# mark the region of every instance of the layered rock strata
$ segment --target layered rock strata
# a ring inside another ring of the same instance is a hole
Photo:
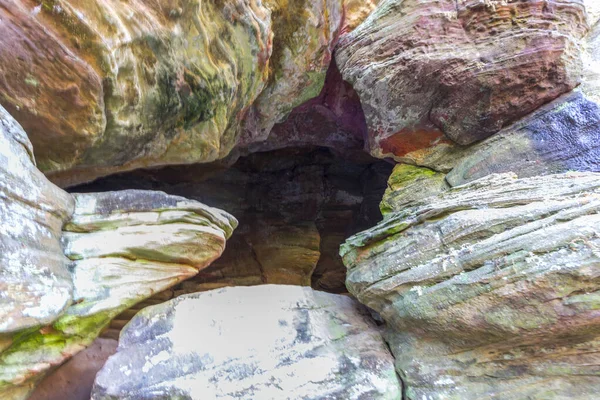
[[[423,157],[419,153],[430,152],[432,147],[441,146],[449,139],[461,145],[467,145],[491,135],[551,100],[572,89],[581,82],[581,54],[588,28],[584,5],[579,1],[572,2],[537,0],[522,2],[504,1],[448,0],[424,2],[416,0],[386,0],[355,30],[341,38],[336,57],[343,76],[359,94],[369,127],[368,150],[376,157],[391,156],[401,161]]]
[[[348,269],[347,287],[360,301],[379,312],[389,325],[387,339],[396,358],[397,369],[405,384],[408,399],[557,398],[589,399],[594,397],[600,382],[597,375],[599,318],[597,310],[600,272],[600,235],[598,231],[600,202],[600,175],[593,173],[569,173],[517,179],[513,174],[491,175],[414,202],[391,213],[378,225],[349,239],[340,250]]]

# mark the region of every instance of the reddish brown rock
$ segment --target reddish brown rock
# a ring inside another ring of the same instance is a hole
[[[443,135],[462,145],[469,144],[488,136],[576,86],[580,79],[581,60],[579,54],[581,41],[587,30],[584,7],[579,1],[570,2],[534,0],[519,2],[461,0],[457,2],[449,0],[432,2],[388,0],[381,3],[371,16],[355,30],[341,38],[336,58],[344,79],[351,83],[360,96],[369,127],[368,148],[377,157],[392,156],[401,158],[420,149],[424,150],[444,140]]]

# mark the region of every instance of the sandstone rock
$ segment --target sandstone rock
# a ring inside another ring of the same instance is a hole
[[[133,305],[196,274],[198,270],[207,266],[223,252],[227,239],[238,222],[226,213],[187,199],[158,192],[132,190],[128,191],[74,195],[76,200],[75,212],[71,220],[64,228],[63,240],[65,254],[74,261],[71,270],[73,285],[73,304],[57,319],[45,327],[37,327],[14,336],[0,354],[0,392],[4,399],[24,399],[43,375],[92,343],[104,327],[116,316]]]
[[[468,150],[470,154],[460,160],[446,178],[451,185],[456,186],[495,173],[515,172],[519,177],[527,177],[575,171],[586,172],[600,172],[600,105],[590,100],[580,92],[574,92],[563,97],[536,112]]]
[[[55,0],[50,2],[3,0],[0,4],[0,36],[7,38],[0,46],[0,100],[29,133],[41,169],[63,187],[120,171],[151,166],[213,161],[226,157],[238,144],[244,147],[267,139],[274,125],[284,121],[292,109],[319,94],[346,16],[350,19],[346,31],[367,16],[376,2],[344,5],[342,0],[311,1],[251,0],[186,2],[169,0],[124,2],[105,0],[100,2]]]
[[[101,167],[98,173],[147,165],[196,161],[210,161],[226,155],[235,144],[241,117],[263,88],[267,80],[272,34],[270,11],[254,0],[238,0],[230,2],[132,1],[58,1],[42,2],[5,0],[0,3],[0,36],[7,38],[0,47],[2,78],[0,82],[0,99],[14,116],[23,123],[31,138],[42,170],[52,172],[75,167],[86,168]]]
[[[311,1],[307,0],[292,1],[284,0],[266,0],[265,5],[272,13],[274,38],[273,39],[273,52],[269,62],[269,80],[265,88],[252,106],[244,125],[244,135],[241,141],[242,145],[265,140],[275,124],[283,121],[295,107],[317,96],[323,87],[327,71],[331,61],[333,48],[337,41],[343,21],[342,0]]]
[[[230,288],[179,297],[169,302],[143,310],[133,319],[122,334],[117,353],[111,357],[97,376],[92,395],[93,400],[112,399],[152,399],[182,397],[193,399],[318,399],[333,398],[356,399],[400,399],[401,391],[390,354],[377,329],[360,305],[349,298],[298,287],[266,285],[248,288]]]
[[[67,268],[68,260],[63,254],[60,244],[61,229],[64,222],[73,212],[74,202],[70,195],[50,183],[36,167],[30,142],[19,124],[0,105],[0,202],[0,353],[10,344],[9,334],[49,323],[59,317],[70,304],[72,299],[72,282]]]
[[[266,140],[249,144],[242,150],[246,153],[261,152],[293,147],[308,146],[318,146],[330,148],[341,154],[348,156],[363,151],[364,140],[367,136],[367,126],[358,95],[347,82],[343,80],[335,62],[332,61],[326,75],[324,85],[320,93],[315,97],[298,106],[288,115],[286,120],[273,126]]]
[[[118,342],[114,340],[99,338],[89,347],[75,355],[72,359],[47,376],[40,384],[28,400],[89,400],[96,373],[101,369],[108,358],[116,352]]]
[[[382,223],[349,239],[342,247],[341,253],[348,268],[347,287],[360,301],[378,311],[389,324],[387,339],[396,358],[396,367],[404,382],[408,399],[474,399],[491,398],[514,399],[590,399],[595,397],[600,380],[597,375],[600,318],[597,311],[600,282],[600,231],[600,175],[593,173],[569,173],[519,179],[510,174],[491,175],[414,203],[400,211],[387,215]]]
[[[399,211],[422,199],[438,194],[450,187],[445,179],[445,174],[436,172],[426,168],[403,164],[397,164],[394,169],[388,180],[387,188],[380,205],[381,212],[384,216],[394,211]]]
[[[380,2],[380,0],[344,0],[344,25],[343,32],[347,33],[353,30],[357,27],[370,15]]]
[[[383,0],[370,17],[355,30],[341,38],[336,58],[343,76],[359,93],[369,128],[368,148],[372,155],[379,157],[393,156],[398,159],[408,154],[447,142],[447,137],[462,145],[470,144],[491,135],[547,102],[572,89],[580,82],[581,68],[580,50],[587,27],[584,8],[580,1],[571,2],[536,0],[520,2],[466,0],[425,2],[414,0]]]

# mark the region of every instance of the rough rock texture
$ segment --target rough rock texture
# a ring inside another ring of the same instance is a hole
[[[384,216],[394,211],[399,211],[429,196],[435,195],[449,188],[445,174],[436,172],[426,168],[403,164],[397,164],[389,177],[386,190],[380,204],[380,210]]]
[[[575,92],[561,98],[468,150],[470,155],[461,159],[447,177],[448,182],[454,186],[494,173],[514,172],[520,177],[526,177],[571,171],[600,172],[600,105],[590,100],[580,92]]]
[[[118,342],[115,340],[100,338],[95,340],[91,346],[80,352],[71,359],[45,378],[38,386],[28,400],[89,400],[95,377],[98,372],[103,366],[109,357],[115,353],[117,348]]]
[[[31,144],[21,126],[0,106],[0,291],[0,353],[10,342],[6,335],[21,330],[52,322],[68,307],[72,299],[72,282],[67,268],[68,260],[64,257],[60,244],[61,227],[73,211],[74,203],[70,195],[50,183],[36,167]]]
[[[50,172],[81,166],[110,168],[128,163],[138,166],[191,161],[211,161],[227,153],[235,143],[241,117],[263,88],[267,77],[272,35],[270,12],[256,0],[237,0],[229,2],[137,1],[27,1],[3,0],[0,4],[0,36],[7,38],[0,47],[1,62],[0,99],[14,116],[23,123],[32,140],[41,169]]]
[[[241,140],[242,145],[265,140],[276,123],[282,122],[295,107],[318,95],[323,87],[327,70],[332,58],[332,52],[338,38],[343,20],[342,0],[324,0],[320,1],[302,0],[291,1],[287,0],[265,0],[265,6],[272,11],[273,29],[274,34],[272,55],[269,61],[269,80],[265,88],[252,106],[244,124],[244,134]]]
[[[226,239],[238,223],[233,217],[224,212],[187,199],[158,192],[132,190],[94,194],[76,194],[75,212],[62,237],[65,254],[74,261],[70,267],[73,283],[73,304],[57,319],[48,325],[21,332],[13,337],[0,354],[0,391],[3,399],[22,399],[46,373],[92,343],[111,319],[133,305],[194,275],[201,269],[207,266],[223,252]]]
[[[401,387],[393,367],[393,360],[376,327],[360,305],[350,298],[291,286],[264,285],[250,288],[229,288],[179,297],[169,302],[142,310],[126,328],[122,335],[117,353],[111,357],[97,376],[92,395],[93,400],[186,398],[203,399],[383,399],[398,400],[401,396]]]
[[[376,157],[392,156],[401,161],[407,156],[447,142],[449,138],[463,146],[485,138],[549,101],[570,90],[580,82],[582,61],[579,54],[587,26],[583,4],[579,1],[532,0],[528,1],[474,0],[445,0],[424,2],[417,0],[386,0],[355,30],[341,38],[336,58],[343,76],[359,93],[369,128],[368,150]]]
[[[599,300],[600,276],[600,175],[593,173],[570,173],[518,179],[512,174],[491,175],[422,200],[387,216],[379,225],[348,240],[340,250],[348,270],[347,287],[360,301],[378,311],[390,326],[387,339],[396,358],[396,367],[404,382],[408,399],[475,399],[490,398],[513,399],[591,399],[596,397],[600,381],[598,376],[600,328]]]
[[[335,45],[342,30],[349,31],[374,8],[375,0],[359,6],[352,0],[346,6],[342,0],[306,1],[269,0],[201,1],[162,0],[154,1],[79,1],[1,0],[0,5],[0,37],[5,38],[0,46],[0,101],[29,133],[41,169],[62,186],[83,182],[115,172],[150,166],[212,161],[226,157],[238,143],[243,147],[267,139],[274,125],[284,121],[293,108],[318,95],[322,88]]]
[[[247,153],[262,152],[291,147],[308,146],[319,146],[329,148],[340,154],[347,156],[363,151],[364,141],[367,136],[367,127],[364,115],[358,95],[347,82],[343,80],[334,59],[327,72],[324,85],[319,95],[294,108],[285,121],[273,126],[265,141],[251,143],[241,151]]]

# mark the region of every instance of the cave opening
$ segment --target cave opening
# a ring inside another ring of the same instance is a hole
[[[379,207],[393,164],[372,158],[364,153],[341,154],[325,147],[294,147],[270,151],[253,153],[238,159],[233,163],[223,162],[140,170],[108,176],[89,183],[69,188],[71,192],[100,192],[131,189],[157,190],[195,200],[227,211],[238,219],[239,225],[229,240],[222,256],[194,277],[137,305],[113,320],[109,329],[104,332],[103,337],[117,337],[120,330],[139,309],[185,294],[230,286],[247,286],[263,284],[282,284],[310,286],[318,290],[333,293],[347,293],[345,285],[346,269],[339,255],[339,247],[346,238],[379,222],[382,218]]]

